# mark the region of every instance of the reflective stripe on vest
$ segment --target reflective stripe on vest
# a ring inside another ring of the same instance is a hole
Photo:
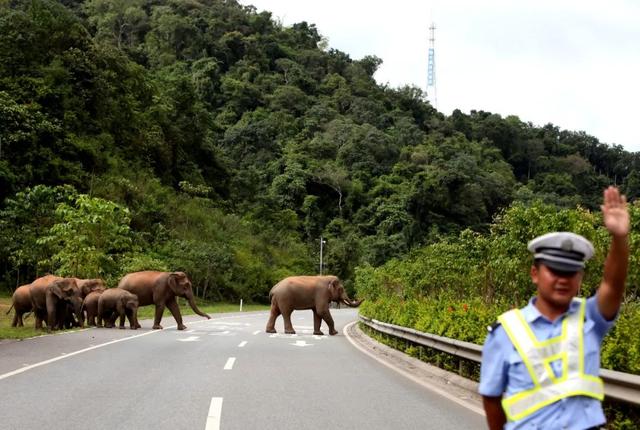
[[[538,340],[518,308],[502,314],[498,319],[521,357],[535,386],[531,389],[519,392],[503,399],[502,405],[509,420],[514,421],[522,419],[542,408],[563,398],[580,395],[591,397],[601,400],[604,398],[604,389],[602,381],[599,377],[584,373],[584,337],[583,328],[586,306],[586,300],[575,298],[580,304],[579,310],[564,317],[562,324],[562,332],[560,336],[543,341]],[[557,360],[562,360],[562,374],[557,378],[550,364]]]

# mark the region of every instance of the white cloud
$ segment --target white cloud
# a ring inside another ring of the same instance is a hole
[[[518,115],[522,120],[542,125],[550,122],[564,129],[582,130],[609,144],[620,144],[630,151],[640,151],[640,127],[635,123],[640,87],[637,83],[640,69],[640,2],[616,0],[608,1],[546,0],[424,1],[396,0],[392,1],[334,0],[249,0],[241,3],[255,5],[258,10],[269,10],[286,25],[302,21],[316,24],[320,33],[328,39],[329,46],[345,52],[355,59],[374,54],[385,61],[376,75],[378,82],[396,86],[412,84],[425,89],[427,66],[428,30],[432,15],[436,25],[436,60],[438,109],[448,114],[456,107],[467,113],[471,109],[490,111],[504,115]]]

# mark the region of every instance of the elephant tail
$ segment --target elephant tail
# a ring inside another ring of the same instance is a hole
[[[13,308],[14,306],[13,302],[10,308],[9,308],[5,314],[8,315]]]

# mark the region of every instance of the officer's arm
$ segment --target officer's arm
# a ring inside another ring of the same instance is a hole
[[[605,262],[603,278],[597,294],[598,300],[598,306],[601,313],[607,320],[611,320],[616,316],[623,298],[626,277],[628,268],[629,250],[628,238],[630,227],[629,215],[625,196],[620,194],[617,188],[610,187],[604,191],[604,201],[601,207],[603,215],[603,221],[612,238],[610,248]]]
[[[506,416],[502,407],[501,403],[502,397],[493,397],[483,396],[483,404],[488,424],[489,430],[502,430],[506,422]]]

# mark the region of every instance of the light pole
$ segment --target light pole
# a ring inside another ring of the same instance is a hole
[[[319,272],[321,276],[323,272],[323,247],[326,242],[326,240],[324,240],[321,236],[320,241],[320,268]]]

